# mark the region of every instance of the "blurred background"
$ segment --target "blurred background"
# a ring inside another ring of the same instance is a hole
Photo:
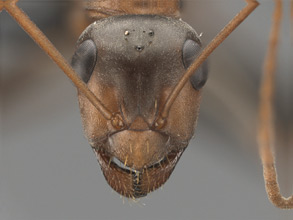
[[[162,190],[158,190],[137,202],[124,200],[108,186],[101,172],[96,158],[83,134],[75,88],[63,73],[14,21],[4,10],[0,15],[0,183],[0,220],[70,220],[163,219],[239,220],[244,219],[288,220],[293,218],[293,211],[283,211],[276,208],[268,201],[265,191],[262,174],[262,169],[257,150],[256,137],[258,94],[262,65],[266,51],[273,7],[273,0],[260,0],[261,5],[253,13],[209,58],[210,76],[203,93],[200,115],[195,136]],[[293,188],[293,95],[292,37],[290,33],[290,0],[285,0],[281,36],[276,84],[276,101],[277,157],[279,180],[283,194],[289,197]],[[76,1],[27,1],[23,0],[18,4],[42,30],[69,61],[74,52],[75,43],[80,33],[73,28],[78,24],[72,13]],[[182,3],[182,18],[199,33],[203,33],[202,40],[205,45],[217,34],[236,13],[246,5],[244,0],[189,0]]]

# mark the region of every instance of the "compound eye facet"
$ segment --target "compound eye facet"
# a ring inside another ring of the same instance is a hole
[[[86,83],[88,82],[91,76],[96,63],[97,53],[97,49],[95,43],[90,39],[81,43],[76,50],[75,53],[72,58],[71,64],[73,68],[82,80]]]
[[[199,54],[201,47],[199,44],[192,40],[188,39],[189,40],[186,40],[183,46],[183,57],[182,55],[184,67],[187,69],[193,62]],[[190,78],[190,81],[194,89],[198,90],[202,88],[205,84],[207,80],[208,76],[208,74],[207,61],[205,61],[196,71]]]
[[[204,86],[208,78],[208,64],[207,59],[196,71],[190,78],[191,83],[194,89],[199,90]]]
[[[201,46],[199,44],[192,40],[188,39],[189,40],[186,40],[183,46],[183,63],[185,68],[187,69],[192,63],[198,55],[201,49]]]

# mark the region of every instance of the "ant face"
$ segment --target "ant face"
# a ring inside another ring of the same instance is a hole
[[[207,73],[205,68],[201,67],[198,71],[185,86],[170,111],[168,123],[161,129],[154,129],[155,121],[171,91],[180,79],[190,64],[198,54],[201,44],[196,32],[187,24],[179,20],[156,16],[138,15],[140,16],[120,16],[102,20],[94,23],[87,28],[80,38],[76,52],[73,58],[72,65],[86,83],[91,91],[98,97],[106,107],[120,114],[126,124],[125,129],[116,132],[89,101],[81,93],[79,96],[80,108],[86,135],[97,156],[104,174],[111,187],[119,193],[128,197],[141,197],[164,184],[170,175],[193,134],[197,118],[201,94],[200,89],[205,84]]]

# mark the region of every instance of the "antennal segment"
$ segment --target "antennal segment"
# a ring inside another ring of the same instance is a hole
[[[193,62],[175,87],[169,96],[163,108],[154,125],[156,129],[161,129],[166,123],[167,118],[171,107],[186,83],[196,70],[207,58],[233,31],[252,13],[259,4],[256,0],[246,0],[247,6],[240,11],[222,30],[209,44],[200,54],[197,59]]]
[[[63,71],[71,80],[80,92],[84,94],[87,98],[96,108],[107,120],[111,120],[113,126],[117,129],[121,129],[125,126],[121,116],[116,113],[115,114],[108,110],[94,94],[89,90],[87,86],[79,77],[75,72],[71,66],[62,55],[54,46],[44,34],[16,4],[19,0],[10,0],[6,1],[0,0],[0,11],[4,8],[29,35],[51,58]]]
[[[264,68],[261,88],[260,89],[259,121],[258,137],[259,151],[262,162],[263,168],[263,172],[266,189],[268,196],[271,201],[276,207],[284,209],[293,209],[293,196],[288,197],[290,198],[285,198],[281,195],[279,185],[277,179],[277,174],[275,164],[275,160],[273,150],[272,151],[275,132],[273,122],[273,109],[274,87],[274,80],[276,67],[276,63],[278,44],[279,40],[280,26],[282,15],[282,0],[275,0],[275,9],[273,17],[273,21],[270,35],[269,46],[264,64]]]

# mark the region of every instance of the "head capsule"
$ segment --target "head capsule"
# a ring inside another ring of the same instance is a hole
[[[86,136],[90,144],[94,149],[106,179],[111,187],[119,193],[128,197],[141,197],[164,184],[172,172],[180,157],[193,135],[198,114],[202,86],[206,83],[207,71],[205,67],[200,67],[185,86],[171,108],[166,125],[160,129],[154,129],[155,121],[170,93],[198,54],[201,46],[200,40],[196,32],[186,23],[178,19],[154,15],[125,15],[107,18],[93,23],[82,34],[77,44],[77,49],[72,62],[73,66],[87,84],[89,88],[103,103],[109,109],[120,114],[126,125],[124,129],[117,132],[110,127],[107,121],[83,95],[78,94],[82,119]]]

